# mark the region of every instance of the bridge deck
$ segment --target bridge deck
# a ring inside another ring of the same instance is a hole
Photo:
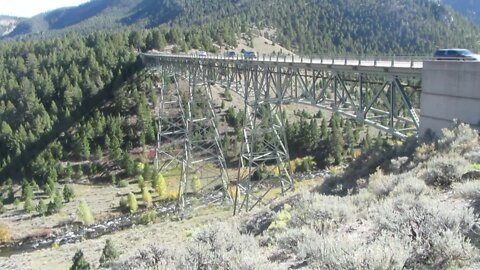
[[[247,59],[239,56],[235,57],[226,57],[221,55],[197,56],[199,55],[178,54],[144,53],[143,56],[152,59],[161,59],[162,61],[187,63],[200,62],[207,64],[231,64],[254,65],[260,65],[266,67],[284,67],[304,69],[323,70],[332,70],[340,72],[356,72],[360,73],[385,75],[390,74],[400,77],[412,77],[417,78],[421,77],[423,65],[423,58],[413,59],[392,59],[388,60],[382,59],[367,59],[313,58],[307,58],[296,56],[285,57],[271,56],[264,55],[254,59]]]

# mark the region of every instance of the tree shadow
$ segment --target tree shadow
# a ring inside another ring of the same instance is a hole
[[[178,3],[166,0],[144,0],[134,8],[129,16],[122,19],[121,23],[128,25],[134,24],[143,20],[146,20],[146,26],[150,28],[171,21],[183,12],[182,7]]]
[[[417,138],[411,136],[403,145],[395,147],[385,145],[380,149],[375,150],[363,153],[347,167],[342,175],[337,175],[326,177],[324,182],[312,190],[321,194],[328,195],[346,196],[347,194],[357,193],[359,188],[358,184],[358,180],[363,178],[366,179],[380,167],[385,171],[389,171],[389,165],[391,160],[400,157],[411,157],[418,144]]]
[[[77,7],[58,9],[50,12],[46,14],[44,18],[48,24],[49,29],[62,29],[76,24],[93,17],[99,14],[117,0],[98,0],[88,2]]]
[[[113,93],[127,82],[131,76],[142,69],[143,65],[139,57],[136,62],[126,64],[117,68],[117,74],[111,82],[95,95],[87,98],[82,103],[82,105],[72,112],[69,117],[62,117],[53,125],[51,130],[41,135],[37,140],[26,145],[24,150],[18,155],[12,158],[10,162],[0,171],[0,179],[6,179],[10,177],[13,179],[20,179],[25,168],[24,166],[35,160],[38,156],[43,151],[56,139],[63,133],[67,131],[82,119],[93,114],[93,112],[107,101],[113,98]]]

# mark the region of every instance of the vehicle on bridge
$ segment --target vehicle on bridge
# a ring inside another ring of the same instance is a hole
[[[434,58],[437,60],[468,60],[479,61],[480,59],[480,55],[475,54],[470,51],[466,49],[438,49],[434,54]]]
[[[255,52],[251,51],[245,51],[243,55],[245,59],[255,59],[257,58],[257,54]]]
[[[197,54],[199,57],[207,57],[208,56],[206,51],[198,51]]]
[[[234,51],[229,51],[224,55],[228,58],[232,58],[236,57],[236,52]]]

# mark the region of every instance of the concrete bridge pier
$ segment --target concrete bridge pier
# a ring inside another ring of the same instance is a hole
[[[425,61],[423,65],[422,78],[421,112],[420,127],[420,135],[424,134],[429,129],[438,134],[442,128],[450,127],[455,119],[472,125],[478,127],[480,124],[480,62],[466,61]]]

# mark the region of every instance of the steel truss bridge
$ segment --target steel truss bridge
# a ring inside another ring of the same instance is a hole
[[[289,158],[285,132],[285,121],[282,117],[283,105],[291,103],[299,103],[331,111],[374,127],[398,138],[404,138],[417,133],[419,126],[419,105],[421,89],[422,60],[394,60],[317,59],[294,57],[263,56],[258,59],[228,58],[221,56],[200,57],[191,55],[177,55],[153,53],[145,53],[140,56],[146,66],[156,71],[161,79],[159,87],[161,102],[157,117],[159,125],[156,165],[162,172],[173,166],[181,167],[182,175],[179,187],[179,200],[183,206],[186,194],[221,188],[223,194],[234,202],[234,213],[243,209],[248,211],[261,202],[271,189],[280,188],[282,193],[292,188],[293,184],[288,164]],[[223,138],[217,127],[217,110],[212,94],[212,85],[219,85],[241,96],[244,100],[242,141],[240,151],[238,169],[235,177],[229,176],[223,150]],[[265,178],[265,170],[270,171]]]

